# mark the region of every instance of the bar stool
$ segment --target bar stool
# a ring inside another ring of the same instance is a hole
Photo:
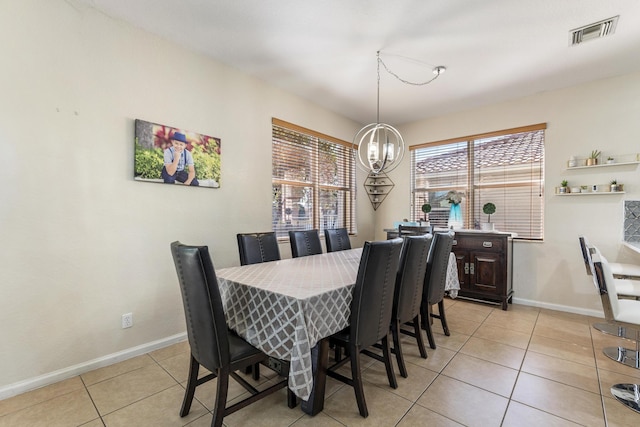
[[[609,303],[603,304],[606,322],[602,322],[593,324],[594,328],[604,333],[630,339],[635,339],[636,334],[634,329],[627,331],[628,328],[615,323],[611,310],[607,308]],[[601,286],[596,274],[592,254],[596,251],[594,247],[589,245],[584,237],[580,237],[579,239],[588,274],[591,276],[595,287],[601,295],[604,290]],[[612,278],[611,283],[615,285],[616,292],[617,296],[622,294],[636,297],[640,297],[640,281]]]
[[[601,255],[598,249],[594,247],[592,257],[594,268],[594,273],[600,285],[602,302],[605,313],[609,309],[616,321],[625,322],[635,326],[640,325],[640,301],[632,300],[619,300],[615,291],[613,275],[605,257]],[[604,354],[611,359],[630,367],[640,369],[640,330],[636,328],[635,333],[636,346],[635,350],[622,347],[608,347],[603,350]],[[633,410],[640,413],[640,384],[616,384],[611,387],[611,394],[621,403]]]

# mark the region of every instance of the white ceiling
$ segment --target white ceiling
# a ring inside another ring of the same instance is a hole
[[[226,0],[79,0],[118,18],[217,60],[364,124],[376,121],[376,52],[381,50],[381,57],[391,71],[407,81],[422,82],[433,77],[432,69],[439,65],[447,66],[447,72],[432,83],[424,86],[413,86],[401,82],[381,68],[380,93],[380,121],[394,125],[640,70],[640,0]],[[569,47],[569,30],[620,15],[615,34]]]

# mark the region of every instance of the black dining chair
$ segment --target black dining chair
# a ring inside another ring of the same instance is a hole
[[[400,332],[405,333],[416,338],[418,348],[422,358],[428,358],[422,337],[420,317],[420,308],[422,300],[423,289],[429,251],[432,241],[432,235],[405,236],[401,254],[395,289],[391,325],[391,330],[394,344],[393,353],[395,353],[401,376],[405,378],[408,376],[401,345]],[[413,325],[413,332],[401,330],[403,324]]]
[[[326,249],[327,247],[327,252],[332,252],[351,249],[351,245],[347,229],[345,228],[339,228],[337,229],[326,229],[324,230]]]
[[[311,255],[322,254],[322,248],[317,228],[312,230],[296,231],[289,231],[289,235],[292,255],[293,258],[302,257]]]
[[[449,336],[450,332],[446,320],[444,303],[444,299],[449,258],[451,252],[453,240],[453,233],[449,232],[443,233],[437,232],[434,236],[427,263],[421,308],[421,313],[423,326],[426,331],[431,349],[436,349],[436,345],[431,326],[431,318],[440,319],[445,336]],[[438,314],[433,313],[432,306],[438,304]]]
[[[277,238],[275,232],[260,232],[258,233],[241,233],[237,234],[237,238],[240,262],[241,265],[248,265],[265,262],[281,260]],[[254,366],[246,368],[245,373],[249,374],[252,373],[254,380],[258,380],[260,376],[259,363]]]
[[[277,238],[275,232],[262,232],[260,233],[241,233],[237,234],[238,245],[240,261],[240,265],[247,265],[278,260],[281,260]]]
[[[393,388],[397,388],[397,383],[392,365],[389,341],[391,316],[393,307],[394,288],[397,274],[402,244],[402,239],[397,239],[372,242],[365,242],[363,249],[353,293],[353,299],[351,304],[350,323],[349,327],[331,336],[329,341],[348,349],[349,357],[338,361],[327,370],[327,375],[353,387],[355,392],[358,408],[361,416],[366,418],[368,414],[363,388],[360,365],[360,353],[362,352],[384,362],[389,382]],[[351,379],[340,374],[335,371],[349,360],[351,364]],[[381,341],[383,350],[382,357],[365,349]]]
[[[211,426],[216,427],[222,426],[223,418],[270,394],[287,387],[288,379],[285,372],[285,378],[260,392],[235,372],[258,363],[268,364],[269,357],[265,354],[228,329],[226,322],[214,267],[209,254],[207,246],[189,246],[173,241],[171,248],[181,290],[186,321],[188,341],[191,351],[189,374],[180,416],[184,417],[189,413],[196,387],[217,377],[217,391]],[[226,408],[229,378],[233,378],[249,392],[251,396]],[[198,374],[200,365],[212,372],[199,379]],[[291,394],[289,390],[289,402],[291,407]]]

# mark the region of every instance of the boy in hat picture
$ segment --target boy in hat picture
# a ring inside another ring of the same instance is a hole
[[[187,141],[185,134],[175,131],[171,138],[172,146],[164,151],[164,165],[161,174],[165,184],[174,184],[176,180],[186,185],[196,186],[200,185],[196,178],[194,163],[191,153],[186,149]]]

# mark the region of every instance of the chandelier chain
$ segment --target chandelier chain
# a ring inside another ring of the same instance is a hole
[[[387,72],[403,83],[410,85],[419,86],[427,85],[435,80],[439,77],[439,73],[429,80],[424,82],[412,82],[404,79],[400,77],[395,73],[391,71],[380,57],[378,52],[378,71],[379,67],[380,63],[381,63]],[[379,77],[379,71],[378,72],[378,79]]]
[[[376,123],[380,123],[380,118],[379,120],[380,114],[380,64],[381,60],[380,57],[380,53],[378,50],[377,55],[378,62],[377,65],[377,108]]]

